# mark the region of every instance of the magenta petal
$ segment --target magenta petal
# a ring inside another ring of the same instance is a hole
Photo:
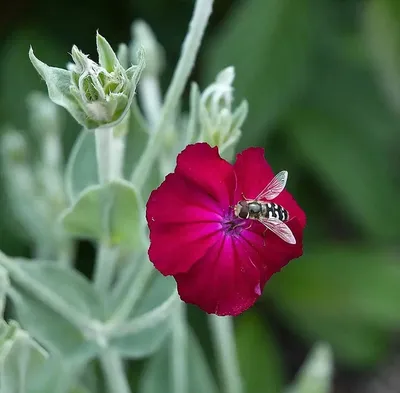
[[[207,253],[208,249],[216,243],[221,232],[221,225],[217,223],[195,223],[180,224],[165,226],[159,226],[153,229],[150,233],[150,247],[148,252],[149,258],[160,272],[165,275],[172,275],[188,271],[195,263]]]
[[[302,242],[303,238],[301,225],[297,219],[294,219],[286,223],[292,231],[297,241],[295,245],[288,244],[272,232],[268,230],[266,232],[263,225],[255,221],[248,230],[242,231],[241,235],[242,239],[254,248],[261,256],[258,260],[261,264],[257,266],[263,274],[262,285],[275,273],[280,271],[285,266],[293,259],[298,258],[303,254],[303,249]]]
[[[160,186],[152,192],[147,203],[146,216],[148,224],[151,229],[159,224],[170,224],[200,222],[221,222],[220,211],[223,209],[215,202],[211,196],[204,192],[204,190],[190,183],[183,177],[174,173],[168,175]]]
[[[248,148],[238,155],[234,167],[237,178],[237,183],[238,185],[235,196],[236,201],[242,199],[242,192],[247,199],[255,198],[267,185],[273,178],[275,174],[267,162],[264,156],[264,149],[260,148]],[[306,218],[305,214],[287,190],[284,190],[278,197],[274,199],[274,202],[281,205],[288,210],[290,217],[298,219],[303,228],[306,226]],[[254,176],[249,176],[249,174],[257,174]]]
[[[220,315],[238,315],[253,305],[262,292],[262,274],[257,266],[263,265],[260,260],[261,256],[254,247],[239,239],[231,236],[224,236],[213,246],[209,250],[187,273],[175,275],[180,296],[185,302],[195,304],[208,313]]]
[[[216,147],[212,148],[207,143],[197,143],[186,147],[178,156],[175,172],[184,177],[190,182],[201,189],[222,206],[226,207],[232,204],[233,196],[233,191],[236,186],[236,180],[233,166],[221,158]]]
[[[249,199],[255,198],[274,176],[274,173],[272,169],[265,160],[264,153],[264,149],[251,147],[245,150],[241,153],[237,154],[236,161],[234,165],[234,168],[237,178],[238,187],[236,195],[236,199],[242,199],[242,193]]]
[[[200,258],[206,253],[209,247],[215,243],[215,237],[221,229],[221,216],[217,213],[219,206],[204,190],[190,183],[183,177],[175,173],[167,176],[159,188],[152,192],[147,203],[146,216],[150,231],[150,239],[149,258],[160,272],[165,275],[170,275],[185,272]]]

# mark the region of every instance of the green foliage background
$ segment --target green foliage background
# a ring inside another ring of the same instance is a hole
[[[308,215],[304,257],[291,263],[267,285],[264,298],[253,309],[237,319],[237,335],[240,360],[248,389],[252,392],[278,392],[297,369],[311,344],[319,339],[327,340],[333,346],[339,370],[373,371],[393,355],[392,343],[400,326],[400,269],[398,247],[400,232],[399,186],[400,146],[400,3],[396,0],[218,0],[193,77],[204,87],[221,68],[233,64],[236,69],[237,99],[246,98],[251,106],[239,149],[252,145],[265,146],[267,158],[276,171],[286,168],[290,174],[288,187]],[[0,125],[11,124],[21,129],[27,129],[26,94],[33,89],[45,90],[45,84],[39,79],[28,58],[29,45],[33,45],[38,56],[50,64],[63,67],[68,60],[67,54],[74,43],[86,53],[95,53],[94,33],[97,28],[114,45],[129,41],[131,20],[142,18],[152,26],[167,55],[167,68],[162,81],[165,87],[176,62],[193,5],[190,0],[97,0],[58,2],[17,0],[2,6],[0,18]],[[0,248],[11,255],[28,255],[31,251],[21,228],[13,218],[0,184]],[[198,310],[192,309],[190,314],[193,325],[205,348],[209,347],[204,318]],[[66,156],[80,128],[66,115],[65,150]],[[83,249],[79,266],[86,272],[91,254]]]

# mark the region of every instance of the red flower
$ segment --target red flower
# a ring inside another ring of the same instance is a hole
[[[306,223],[305,214],[285,189],[272,201],[288,210],[290,220],[286,222],[296,240],[296,244],[289,244],[269,230],[258,221],[236,217],[233,206],[243,199],[243,195],[248,199],[255,198],[273,178],[274,174],[264,158],[264,150],[260,148],[250,148],[237,155],[235,165],[231,164],[221,158],[216,147],[212,149],[207,143],[198,143],[186,147],[179,155],[174,173],[167,175],[160,187],[151,193],[147,206],[147,220],[150,230],[150,240],[149,257],[157,269],[164,275],[171,275],[175,278],[180,296],[185,302],[195,304],[208,313],[220,315],[238,315],[253,305],[262,292],[264,286],[270,277],[277,272],[291,260],[302,256],[302,233]]]

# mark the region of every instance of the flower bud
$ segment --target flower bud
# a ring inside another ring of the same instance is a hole
[[[71,52],[73,63],[69,63],[66,70],[48,66],[35,57],[31,48],[29,54],[32,63],[38,72],[46,82],[50,99],[55,103],[67,109],[77,122],[88,129],[92,129],[104,127],[112,127],[118,124],[129,111],[139,78],[145,65],[142,49],[138,54],[138,64],[125,69],[120,63],[116,55],[104,37],[97,33],[97,50],[99,58],[99,64],[95,63],[74,45]]]
[[[236,144],[241,135],[241,129],[248,112],[248,104],[244,100],[236,110],[232,111],[233,97],[234,90],[232,85],[235,76],[233,67],[228,67],[220,72],[217,76],[215,82],[206,88],[200,97],[199,102],[200,141],[208,142],[209,144],[219,146],[221,152]]]

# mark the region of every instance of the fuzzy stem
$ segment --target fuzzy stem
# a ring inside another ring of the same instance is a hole
[[[187,335],[186,306],[182,301],[180,303],[175,311],[171,316],[171,327],[172,337],[170,345],[170,360],[172,367],[172,391],[175,393],[189,393],[188,388],[188,369],[187,364],[188,360],[187,356],[188,352],[187,343],[188,338]]]
[[[95,129],[96,153],[99,180],[101,185],[106,185],[113,180],[121,176],[122,165],[124,146],[124,142],[120,137],[115,137],[113,128]],[[100,291],[107,291],[114,276],[119,253],[118,249],[109,247],[104,241],[98,245],[98,249],[94,276],[95,286]],[[108,224],[108,206],[103,206],[104,224],[106,231]]]
[[[119,337],[137,333],[150,328],[154,327],[161,322],[166,320],[170,315],[172,309],[176,307],[177,304],[180,300],[177,291],[173,291],[175,292],[160,305],[145,313],[122,324],[108,324],[104,326],[102,332],[107,338],[114,337]]]
[[[239,367],[237,359],[233,326],[233,321],[231,317],[221,317],[210,315],[209,317],[217,359],[219,366],[222,380],[223,392],[228,393],[243,393],[243,390]]]
[[[96,266],[94,274],[94,285],[100,292],[104,290],[106,291],[109,290],[110,285],[113,279],[115,274],[115,270],[119,255],[119,249],[115,247],[113,248],[109,247],[101,242],[98,246],[96,262]]]
[[[141,82],[138,87],[140,92],[139,95],[143,108],[145,116],[149,123],[151,129],[154,130],[155,125],[156,126],[161,112],[162,104],[161,92],[158,78],[156,76],[144,74],[142,78]]]
[[[121,302],[121,303],[112,316],[109,321],[110,324],[114,324],[122,322],[128,319],[129,316],[132,312],[147,286],[148,283],[151,278],[154,271],[154,267],[150,262],[146,260],[140,270],[133,284],[125,297]]]
[[[98,173],[100,184],[106,184],[112,180],[114,174],[112,173],[115,166],[113,162],[113,128],[107,128],[105,129],[96,129],[95,132],[96,154],[98,170]]]
[[[177,106],[194,64],[212,9],[213,0],[197,0],[195,6],[188,33],[183,43],[181,55],[176,68],[170,85],[165,96],[165,100],[157,126],[152,134],[142,155],[132,174],[131,179],[134,185],[140,190],[147,180],[149,172],[154,165],[154,162],[158,156],[162,145],[161,133],[166,126]]]
[[[106,349],[103,353],[100,358],[101,363],[107,386],[110,393],[132,393],[128,383],[125,372],[124,367],[123,361],[115,351],[110,349]]]
[[[61,265],[66,266],[68,267],[73,266],[74,262],[75,252],[75,243],[65,235],[64,236],[64,237],[60,243],[61,243],[58,251],[58,258],[57,258]]]

